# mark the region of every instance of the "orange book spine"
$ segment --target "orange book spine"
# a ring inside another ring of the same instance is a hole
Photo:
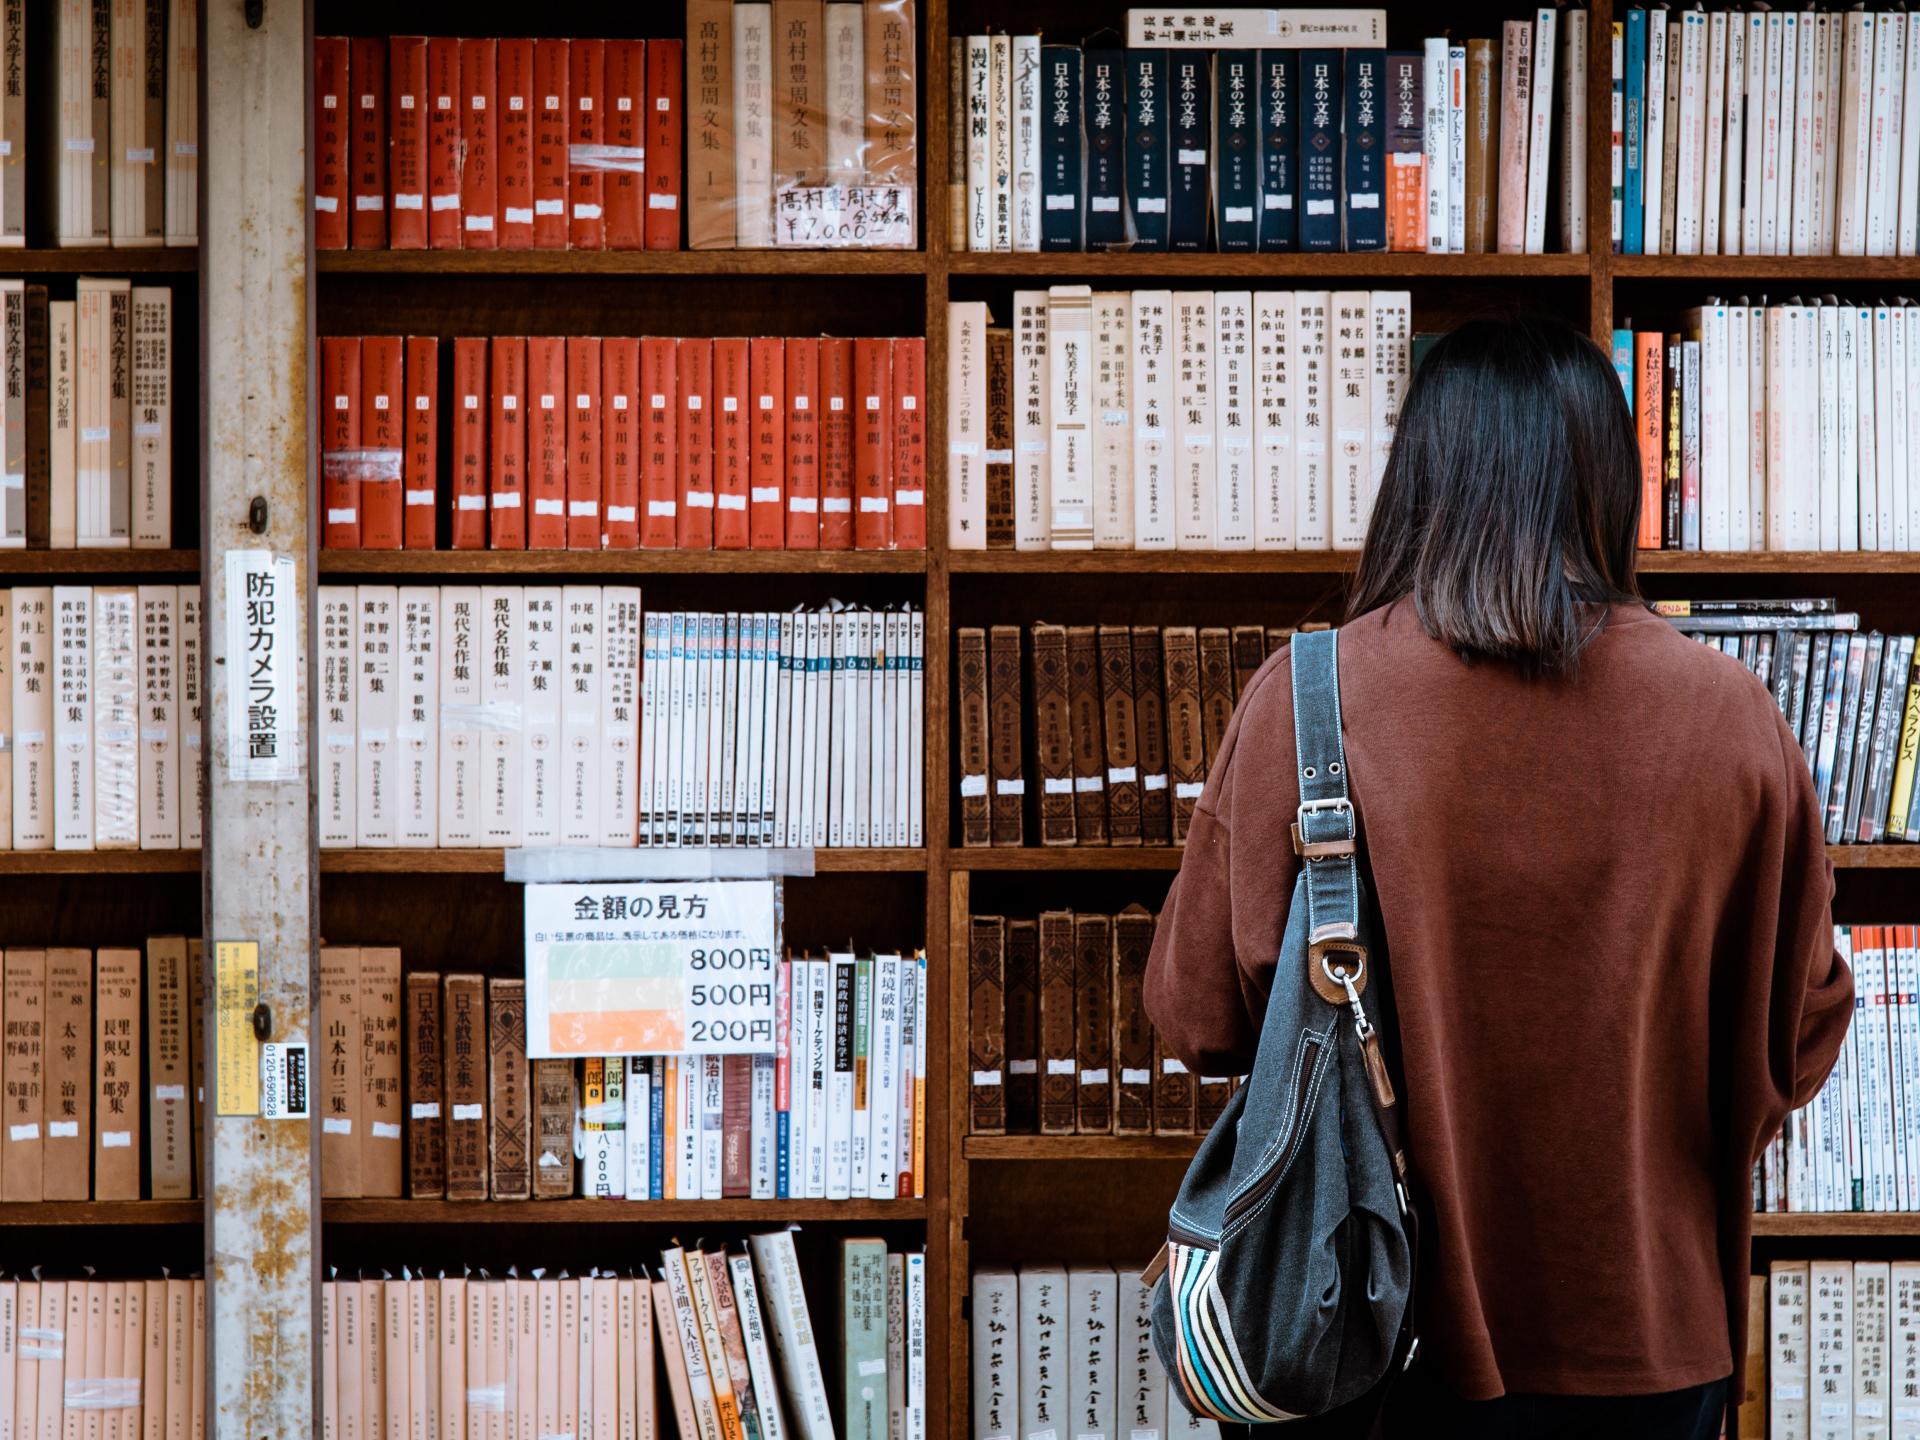
[[[567,454],[566,339],[559,337],[528,337],[527,344],[527,435],[526,480],[528,502],[527,543],[528,549],[563,549],[566,543]]]
[[[715,503],[714,542],[718,549],[742,549],[748,546],[749,445],[749,341],[738,338],[724,338],[713,341],[713,365],[715,454],[714,473]]]
[[[854,544],[856,549],[873,550],[893,548],[890,470],[890,342],[883,338],[862,338],[854,341],[854,404],[853,429],[854,493]]]
[[[605,215],[604,242],[607,248],[622,250],[643,249],[645,242],[645,220],[647,119],[645,111],[647,42],[640,40],[606,40],[604,58],[602,141],[606,156],[603,186]]]
[[[313,190],[315,247],[322,250],[343,249],[348,245],[350,196],[349,192],[351,115],[349,88],[350,49],[346,37],[317,37],[314,41],[315,82],[314,95],[315,108]]]
[[[439,422],[438,385],[438,340],[428,335],[407,338],[405,346],[404,490],[405,512],[403,541],[406,549],[434,549],[436,544],[438,432]]]
[[[361,339],[361,442],[359,451],[360,515],[360,549],[400,549],[402,544],[403,514],[403,436],[401,410],[404,390],[404,341],[398,336],[371,336]]]
[[[681,506],[678,521],[678,543],[681,548],[712,549],[714,541],[714,498],[712,395],[713,342],[705,339],[682,339],[678,348],[678,386],[681,398],[679,413],[679,485]]]
[[[785,547],[792,549],[818,549],[820,538],[819,509],[819,413],[820,340],[809,338],[790,338],[785,343],[786,379],[786,432],[785,439],[786,495]]]
[[[360,508],[361,490],[357,454],[360,447],[361,341],[352,337],[326,337],[321,340],[322,403],[321,438],[324,518],[322,548],[359,548],[361,532]]]
[[[821,390],[822,400],[820,483],[821,500],[820,547],[824,549],[850,549],[853,545],[854,531],[852,511],[854,487],[853,432],[854,394],[854,340],[829,338],[821,340]]]
[[[894,421],[891,439],[892,518],[896,548],[924,551],[926,542],[925,339],[918,337],[895,338],[891,345],[891,384]]]
[[[526,435],[525,409],[526,381],[526,345],[523,338],[495,336],[490,343],[492,409],[489,441],[490,467],[490,543],[496,549],[524,549],[526,544],[525,479]]]
[[[602,40],[576,39],[569,46],[570,134],[566,153],[569,199],[569,242],[574,249],[605,249],[605,193],[607,173],[602,149],[606,124],[604,108],[605,66],[605,44]]]
[[[455,37],[433,37],[427,41],[427,80],[426,167],[429,245],[436,249],[456,249],[462,246],[462,177],[463,159],[462,126],[461,40]]]
[[[454,340],[453,392],[455,409],[453,419],[453,451],[456,465],[452,497],[451,542],[456,550],[487,547],[487,341],[483,338],[458,338]]]
[[[1427,245],[1427,188],[1425,156],[1416,151],[1391,153],[1387,170],[1387,204],[1388,249],[1395,252],[1425,253]]]
[[[392,36],[389,43],[389,194],[391,209],[389,245],[394,249],[426,249],[428,236],[426,140],[427,114],[427,42],[425,37]]]
[[[677,426],[677,341],[669,337],[648,337],[641,340],[640,385],[643,410],[641,461],[641,496],[643,504],[639,539],[643,548],[672,548],[676,545],[678,468],[676,450]]]
[[[1664,468],[1664,438],[1662,408],[1663,362],[1663,334],[1653,331],[1634,334],[1635,381],[1635,428],[1639,443],[1642,484],[1642,499],[1638,540],[1640,549],[1660,549],[1662,540],[1662,491]]]
[[[751,403],[749,425],[750,545],[758,549],[780,549],[784,543],[785,487],[785,343],[780,338],[752,339],[749,348],[749,380]]]
[[[570,131],[569,40],[548,38],[534,42],[533,187],[533,245],[543,249],[565,249],[568,243],[568,147]]]
[[[461,93],[460,209],[462,242],[465,248],[492,249],[500,245],[500,135],[497,74],[498,42],[492,39],[460,39]]]
[[[499,211],[499,247],[505,249],[530,249],[534,243],[534,131],[533,126],[535,43],[532,39],[503,39],[498,42],[498,79],[497,156]]]
[[[646,146],[650,163],[646,175],[645,245],[648,250],[679,250],[681,212],[683,108],[682,100],[683,44],[678,40],[656,40],[649,44],[646,56],[647,79]]]
[[[640,341],[631,337],[609,337],[603,341],[603,466],[604,510],[603,543],[607,548],[632,549],[639,545],[640,462],[641,444],[640,387]]]
[[[349,41],[352,107],[350,192],[352,209],[349,224],[351,246],[358,249],[383,249],[389,242],[386,204],[388,167],[386,111],[387,101],[387,43],[379,37],[355,37]]]
[[[568,549],[595,550],[601,548],[602,428],[602,341],[593,337],[572,337],[566,342],[567,442],[565,541]]]

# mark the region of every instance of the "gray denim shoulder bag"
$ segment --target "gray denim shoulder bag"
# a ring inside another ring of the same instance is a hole
[[[1398,1366],[1411,1362],[1416,1229],[1396,1098],[1363,996],[1384,967],[1378,920],[1358,865],[1358,829],[1341,735],[1336,630],[1295,635],[1290,649],[1301,803],[1292,835],[1301,863],[1252,1072],[1199,1147],[1170,1213],[1168,1245],[1143,1278],[1154,1283],[1151,1332],[1173,1389],[1194,1415],[1250,1426],[1321,1414],[1365,1397]]]

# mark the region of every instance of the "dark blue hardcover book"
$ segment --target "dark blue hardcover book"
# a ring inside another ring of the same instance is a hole
[[[1158,49],[1133,49],[1126,52],[1125,97],[1127,112],[1125,188],[1136,250],[1158,252],[1169,248],[1168,202],[1169,182],[1169,52]]]
[[[1078,46],[1046,44],[1041,51],[1041,183],[1043,202],[1041,221],[1041,248],[1046,251],[1078,251],[1085,248],[1083,222],[1085,203],[1083,112],[1083,55]]]
[[[649,1199],[673,1198],[664,1194],[665,1160],[665,1113],[667,1102],[665,1084],[664,1061],[656,1061],[649,1097],[648,1122],[649,1148]],[[686,1063],[686,1057],[682,1057],[681,1063]]]
[[[1170,62],[1172,92],[1171,139],[1170,249],[1196,251],[1206,249],[1209,214],[1211,105],[1210,100],[1210,77],[1213,55],[1203,50],[1173,51]]]
[[[1352,252],[1387,249],[1385,191],[1385,53],[1382,49],[1362,48],[1345,51],[1345,107],[1343,144],[1345,191],[1345,250]]]
[[[1299,249],[1298,200],[1299,157],[1298,152],[1299,52],[1292,50],[1263,50],[1258,53],[1260,100],[1260,209],[1257,247],[1264,252],[1293,251]]]
[[[1338,251],[1341,247],[1341,182],[1342,58],[1339,50],[1310,50],[1301,52],[1303,114],[1301,118],[1302,152],[1300,242],[1302,251]]]
[[[1124,100],[1125,51],[1118,49],[1090,49],[1085,54],[1086,208],[1086,244],[1089,251],[1119,247],[1126,244],[1125,179],[1126,108]]]
[[[1214,82],[1216,99],[1215,127],[1216,171],[1214,187],[1214,219],[1217,250],[1224,252],[1252,252],[1257,246],[1260,196],[1258,70],[1258,52],[1250,50],[1224,50],[1216,53]]]

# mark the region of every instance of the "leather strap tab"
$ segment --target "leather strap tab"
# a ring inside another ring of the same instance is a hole
[[[1309,935],[1357,934],[1360,922],[1357,859],[1357,818],[1351,802],[1341,723],[1337,652],[1338,630],[1297,633],[1290,644],[1297,768],[1301,803],[1295,826],[1296,848],[1303,858]]]

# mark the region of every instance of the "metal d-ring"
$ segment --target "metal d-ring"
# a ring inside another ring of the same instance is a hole
[[[1333,951],[1323,952],[1320,961],[1322,970],[1331,984],[1346,987],[1357,987],[1364,977],[1365,971],[1365,954],[1357,950],[1344,952],[1354,954],[1357,961],[1357,967],[1349,974],[1344,965],[1337,974],[1330,962],[1330,957]]]

